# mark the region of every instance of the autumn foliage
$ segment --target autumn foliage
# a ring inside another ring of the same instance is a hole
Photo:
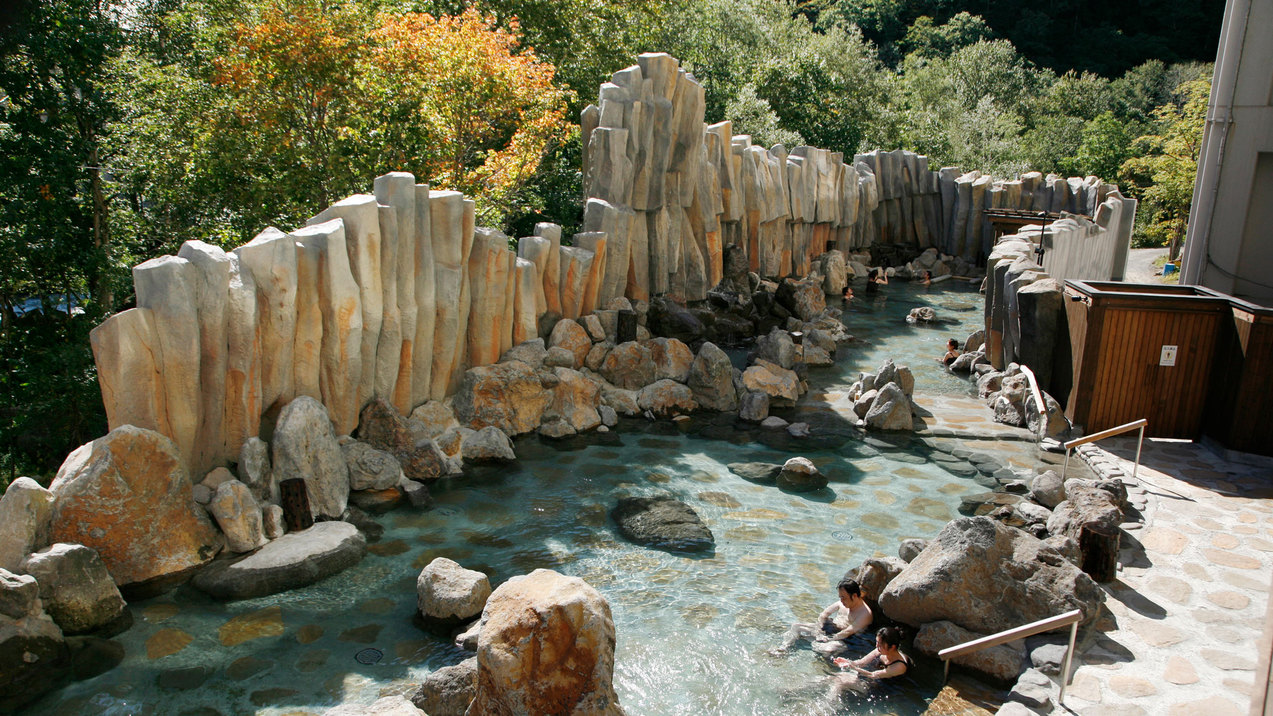
[[[554,85],[555,68],[520,45],[515,21],[505,29],[472,9],[455,16],[436,17],[422,13],[381,13],[371,18],[351,6],[335,9],[304,1],[270,6],[251,22],[237,24],[227,39],[227,50],[214,61],[214,83],[235,95],[228,129],[252,135],[259,154],[245,159],[273,171],[276,179],[312,188],[302,199],[315,211],[345,192],[357,191],[373,176],[388,171],[410,171],[437,187],[461,190],[477,199],[483,220],[498,224],[554,144],[567,136],[565,116],[569,92]]]

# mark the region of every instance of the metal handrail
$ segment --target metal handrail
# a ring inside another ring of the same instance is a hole
[[[1069,672],[1076,639],[1078,622],[1082,620],[1082,610],[1075,609],[1062,614],[1003,631],[940,650],[937,655],[944,663],[944,681],[948,679],[950,659],[1020,639],[1067,625],[1071,626],[1068,645],[1061,674],[1061,686],[1058,703],[1062,704],[1070,676]]]
[[[1135,421],[1086,436],[1065,442],[1064,446],[1066,450],[1066,460],[1063,468],[1062,479],[1065,478],[1071,451],[1076,446],[1093,442],[1137,429],[1140,430],[1135,462],[1131,479],[1135,481],[1138,470],[1143,444],[1144,434],[1147,420],[1143,418]]]

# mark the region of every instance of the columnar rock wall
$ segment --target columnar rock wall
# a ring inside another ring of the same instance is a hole
[[[93,331],[91,338],[110,429],[129,424],[159,432],[173,439],[196,480],[210,468],[237,462],[246,439],[269,433],[280,409],[298,396],[311,396],[326,405],[338,435],[352,433],[362,407],[381,397],[406,415],[422,403],[454,393],[466,368],[494,363],[511,346],[539,336],[539,321],[548,311],[576,317],[595,308],[605,245],[606,234],[580,235],[574,248],[560,246],[561,227],[543,223],[512,252],[508,237],[496,230],[474,227],[474,203],[456,191],[432,191],[408,173],[392,173],[375,179],[374,193],[342,199],[291,233],[269,227],[248,243],[229,252],[198,241],[186,242],[177,255],[150,260],[133,268],[139,305],[109,318]]]
[[[750,269],[768,278],[809,274],[814,258],[833,248],[845,251],[880,244],[913,248],[915,255],[929,247],[979,263],[991,250],[995,231],[983,212],[1000,208],[1096,215],[1111,198],[1124,202],[1116,187],[1095,177],[1067,178],[1031,172],[1009,182],[952,167],[930,171],[927,157],[903,150],[860,153],[847,162],[841,153],[810,147],[753,147],[749,135],[733,135],[730,121],[705,126],[704,89],[667,54],[642,54],[635,65],[618,72],[601,87],[598,103],[585,109],[580,126],[588,140],[584,162],[587,228],[609,234],[600,294],[602,302],[620,294],[641,300],[663,292],[687,300],[699,300],[723,278],[722,249],[730,245],[744,251]],[[1115,222],[1124,247],[1130,238],[1131,221]]]
[[[987,207],[1032,208],[1095,213],[1097,229],[1070,218],[1049,227],[1048,270],[1058,277],[1106,278],[1130,232],[1132,213],[1114,187],[1096,180],[1027,174],[1017,181],[1000,181],[950,168],[932,172],[925,157],[902,151],[861,153],[848,162],[841,154],[811,147],[756,147],[727,122],[704,125],[704,90],[669,54],[648,54],[601,86],[599,103],[585,109],[581,122],[587,140],[583,230],[564,246],[561,226],[541,224],[511,250],[508,236],[474,224],[474,203],[456,191],[434,191],[405,172],[377,177],[373,192],[340,200],[291,233],[271,227],[230,253],[198,241],[133,268],[138,307],[110,317],[91,336],[109,426],[136,425],[171,437],[195,479],[212,468],[238,461],[241,447],[250,437],[268,437],[281,408],[300,395],[323,402],[339,436],[353,432],[363,406],[380,397],[403,413],[455,393],[466,368],[493,364],[511,347],[549,332],[555,319],[584,317],[622,297],[640,301],[658,295],[698,301],[725,278],[724,248],[734,246],[747,268],[767,277],[803,276],[828,270],[817,258],[833,248],[852,250],[884,244],[979,258],[987,253],[992,232],[982,213]]]

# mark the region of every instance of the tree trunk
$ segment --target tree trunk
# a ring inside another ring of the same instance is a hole
[[[88,158],[88,168],[90,179],[93,207],[92,215],[94,247],[98,255],[99,264],[93,268],[90,289],[93,293],[93,298],[101,308],[102,315],[113,311],[114,299],[110,276],[110,252],[108,206],[102,189],[101,172],[95,136],[90,132],[89,138],[92,143]]]

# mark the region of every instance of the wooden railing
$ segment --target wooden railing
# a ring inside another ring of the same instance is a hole
[[[1063,443],[1066,450],[1066,460],[1063,468],[1062,479],[1064,479],[1068,465],[1071,450],[1080,445],[1094,442],[1137,429],[1140,430],[1134,467],[1131,479],[1135,480],[1138,471],[1147,420],[1143,418],[1138,420]]]
[[[957,645],[939,651],[938,656],[944,663],[944,679],[948,678],[950,660],[954,658],[1051,630],[1063,626],[1070,625],[1070,634],[1061,674],[1061,685],[1058,704],[1062,704],[1070,675],[1070,666],[1076,640],[1078,622],[1082,620],[1082,610],[1075,609],[1068,612]]]

